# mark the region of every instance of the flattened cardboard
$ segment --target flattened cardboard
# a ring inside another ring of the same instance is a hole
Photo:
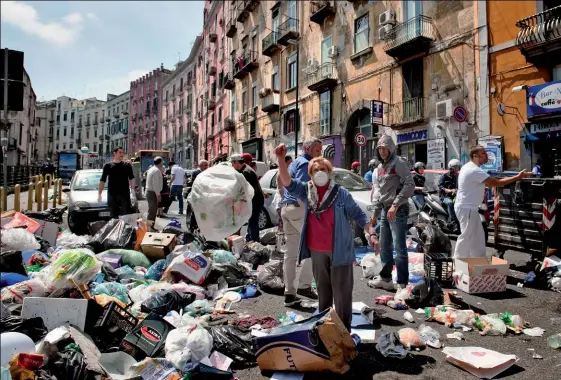
[[[172,252],[176,245],[176,237],[174,234],[162,233],[150,233],[145,234],[140,246],[142,251],[150,260],[155,261],[161,259],[165,259],[168,254]]]

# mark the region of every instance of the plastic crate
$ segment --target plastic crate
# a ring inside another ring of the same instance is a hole
[[[424,253],[424,262],[425,276],[436,280],[442,285],[453,285],[453,258],[444,253]]]
[[[106,329],[110,332],[112,332],[117,328],[121,330],[125,333],[131,332],[138,323],[138,321],[135,317],[120,306],[115,302],[110,302],[104,309],[103,313],[96,322],[95,329]]]

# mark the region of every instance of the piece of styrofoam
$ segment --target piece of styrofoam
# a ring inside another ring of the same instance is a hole
[[[84,299],[55,298],[41,297],[24,297],[21,315],[24,318],[41,317],[49,332],[50,331],[67,323],[74,325],[83,331],[85,326],[85,322],[88,302]]]

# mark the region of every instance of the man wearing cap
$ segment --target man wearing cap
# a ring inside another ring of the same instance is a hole
[[[254,170],[247,165],[243,156],[239,154],[234,154],[230,156],[230,161],[234,169],[241,173],[248,182],[253,188],[255,193],[252,202],[252,214],[248,222],[248,232],[246,238],[247,241],[260,242],[259,233],[259,215],[264,205],[264,195],[257,176]]]
[[[360,162],[358,161],[354,161],[351,166],[351,171],[355,173],[360,175]]]

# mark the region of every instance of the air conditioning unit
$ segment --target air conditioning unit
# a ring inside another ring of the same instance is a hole
[[[338,55],[337,46],[331,46],[328,50],[328,54],[329,58],[334,58]]]
[[[436,103],[436,118],[439,119],[444,119],[452,117],[453,109],[452,99],[446,99],[448,100],[441,101]]]
[[[241,122],[245,122],[247,118],[247,111],[245,112],[240,113],[239,117],[239,121]]]
[[[379,25],[384,25],[389,24],[394,25],[396,22],[395,14],[393,10],[389,10],[384,12],[379,15]]]
[[[385,25],[378,29],[378,39],[381,40],[386,40],[391,31],[393,27],[394,26],[387,24],[389,25]]]

